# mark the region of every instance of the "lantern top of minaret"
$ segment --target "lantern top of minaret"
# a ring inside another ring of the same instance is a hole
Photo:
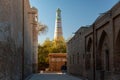
[[[61,12],[60,8],[57,8],[57,12]]]

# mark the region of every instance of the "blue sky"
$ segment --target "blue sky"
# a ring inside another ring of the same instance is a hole
[[[38,41],[39,43],[43,43],[46,38],[50,38],[50,40],[53,40],[54,34],[55,23],[56,9],[59,8],[61,9],[62,23],[63,35],[66,40],[72,36],[74,35],[72,33],[76,32],[80,27],[81,26],[91,25],[100,14],[101,13],[103,13],[111,8],[120,0],[30,0],[30,4],[38,9],[39,17],[39,21],[48,26],[48,32],[46,34],[40,35],[38,37]]]

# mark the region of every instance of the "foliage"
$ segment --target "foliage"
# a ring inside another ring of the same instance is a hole
[[[66,53],[66,44],[64,38],[63,40],[55,41],[53,41],[53,46],[51,47],[52,49],[51,48],[51,53]]]
[[[43,25],[40,21],[38,24],[38,32],[39,34],[43,34],[47,32],[48,30],[48,26],[44,24]]]

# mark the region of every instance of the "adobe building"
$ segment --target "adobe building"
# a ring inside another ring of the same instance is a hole
[[[86,32],[89,32],[87,31],[91,28],[88,26],[82,26],[81,28],[76,31],[74,36],[67,42],[67,59],[68,73],[71,74],[78,76],[82,76],[84,71],[84,63],[83,65],[84,61],[84,57],[85,47],[84,49],[85,45],[84,46],[85,41],[84,36]]]
[[[29,3],[29,0],[0,0],[0,80],[24,80],[33,73],[33,66],[32,68],[33,60],[33,35],[34,37],[33,30],[33,24],[30,23],[34,23],[34,18],[35,18],[34,14],[33,17],[30,13],[32,10]]]
[[[48,58],[49,56],[49,70],[53,72],[61,72],[61,66],[64,65],[67,60],[66,57],[66,53],[49,53]]]
[[[88,28],[87,32],[85,31],[81,37],[79,37],[82,34],[75,34],[75,35],[72,39],[68,41],[67,45],[68,61],[68,72],[72,74],[82,76],[89,79],[90,80],[120,80],[120,43],[120,2],[119,2],[109,10],[98,17],[92,25]],[[76,69],[76,65],[78,69],[79,67],[79,70]],[[81,30],[82,30],[82,28],[78,29]],[[80,54],[82,55],[79,56],[79,54]],[[78,37],[74,37],[77,36],[78,36]],[[78,55],[76,55],[77,53]]]

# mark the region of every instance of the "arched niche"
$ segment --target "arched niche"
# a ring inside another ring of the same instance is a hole
[[[114,68],[116,72],[120,72],[120,31],[119,29],[119,33],[118,33],[115,45],[115,49],[114,58]]]
[[[93,50],[92,45],[93,43],[91,38],[89,38],[88,41],[86,48],[86,58],[85,56],[86,60],[85,58],[86,70],[92,69],[91,68],[91,58],[92,48]]]
[[[99,70],[109,70],[109,39],[107,33],[104,31],[103,31],[99,40],[98,49],[97,48],[96,59],[96,69]]]

